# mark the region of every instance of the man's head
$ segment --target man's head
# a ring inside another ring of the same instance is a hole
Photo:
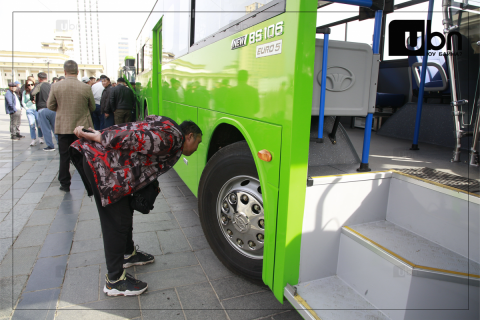
[[[58,78],[58,82],[63,81],[61,80],[65,80],[65,76],[61,76]]]
[[[15,84],[18,89],[22,88],[21,87],[21,85],[19,81],[15,81]]]
[[[91,76],[89,79],[90,80],[88,84],[91,86],[96,83],[96,77]]]
[[[116,87],[117,84],[116,81],[112,81],[112,83],[111,81],[112,87]]]
[[[101,81],[103,82],[103,78],[104,79],[108,76],[104,75],[102,75],[97,79],[97,83]]]
[[[104,79],[103,77],[102,84],[104,88],[108,87],[108,86],[110,83],[110,78],[106,77]]]
[[[89,84],[90,80],[88,77],[82,77],[81,81],[86,84]]]
[[[52,80],[52,83],[54,83],[58,82],[58,77],[54,77]]]
[[[40,72],[37,74],[39,81],[39,82],[43,82],[47,81],[47,74],[44,72]]]
[[[183,155],[188,156],[192,155],[197,149],[199,144],[202,140],[202,132],[198,125],[192,121],[186,120],[180,124],[180,129],[184,135],[185,139],[183,146],[183,152],[182,150]]]
[[[78,75],[78,64],[73,60],[66,60],[64,64],[64,68],[65,76]]]
[[[11,82],[7,85],[9,86],[9,90],[12,90],[10,91],[15,92],[17,88],[17,87],[14,82]]]
[[[126,85],[125,80],[123,77],[121,77],[117,79],[117,84],[120,85]]]

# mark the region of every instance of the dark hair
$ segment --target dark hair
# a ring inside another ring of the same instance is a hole
[[[55,80],[58,81],[58,77],[53,77],[52,80],[53,83]]]
[[[29,93],[33,90],[29,88],[28,83],[31,82],[34,86],[35,84],[35,82],[33,80],[27,79],[25,83],[25,90],[28,94]]]
[[[47,78],[47,74],[43,72],[39,72],[37,75],[39,79],[45,79]]]
[[[96,78],[92,76],[88,78],[91,80],[93,80],[91,79],[96,80]]]
[[[65,77],[63,76],[61,76],[57,79],[60,80],[65,80]]]
[[[105,77],[102,79],[107,79],[105,80],[110,81],[110,78],[109,77]]]
[[[201,130],[198,126],[197,124],[192,121],[188,120],[186,120],[180,124],[180,128],[182,132],[184,135],[185,136],[191,133],[193,133],[195,139],[198,135],[203,135],[202,131]]]
[[[78,74],[78,66],[76,62],[72,60],[67,60],[64,64],[64,71],[68,74]]]

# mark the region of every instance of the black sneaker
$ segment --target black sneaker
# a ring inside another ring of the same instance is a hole
[[[13,140],[17,140],[16,141],[20,140],[20,138],[15,136],[11,136],[12,141]]]
[[[17,133],[16,137],[19,138],[24,138],[26,137],[22,135]]]
[[[51,151],[55,151],[55,148],[47,147],[45,148],[43,148],[43,150],[48,152]]]
[[[147,264],[152,263],[155,261],[154,256],[144,252],[138,250],[138,246],[136,246],[132,255],[126,256],[124,256],[123,268],[128,268],[132,266],[138,266]]]
[[[66,192],[70,192],[70,187],[66,186],[61,186],[60,185],[59,190]]]
[[[122,275],[119,280],[113,282],[108,279],[108,275],[106,275],[106,283],[103,290],[108,296],[134,296],[142,294],[148,287],[147,283],[141,281],[136,279],[132,276],[124,271]]]

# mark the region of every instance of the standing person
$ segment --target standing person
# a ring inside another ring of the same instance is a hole
[[[61,76],[58,78],[58,82],[62,81],[66,79],[65,76]]]
[[[47,100],[49,96],[50,90],[52,86],[47,80],[47,76],[45,72],[41,72],[37,74],[39,82],[34,88],[34,89],[30,95],[30,99],[35,103],[38,114],[39,125],[42,129],[42,133],[44,137],[47,146],[43,150],[48,152],[55,151],[52,135],[54,132],[56,113],[52,111],[47,108]],[[54,135],[56,140],[58,145],[58,139],[57,135]]]
[[[90,81],[89,85],[92,86],[96,83],[96,78],[92,76],[88,79],[90,79]]]
[[[116,87],[117,84],[116,81],[112,81],[111,83],[112,87]]]
[[[19,93],[21,94],[18,96],[23,96],[23,91],[24,91],[26,87],[26,83],[23,85],[22,86]],[[35,86],[35,80],[33,76],[28,76],[27,78],[27,82],[29,80],[31,80]]]
[[[21,118],[21,106],[18,98],[15,92],[17,90],[17,86],[13,82],[9,82],[9,89],[5,95],[5,105],[6,113],[10,115],[10,124],[11,140],[18,140],[25,137],[20,134],[20,129],[19,129]]]
[[[82,77],[81,81],[86,84],[90,86],[91,86],[91,80],[87,77]]]
[[[103,90],[101,99],[100,103],[101,107],[101,112],[104,116],[105,121],[104,122],[104,127],[106,128],[114,125],[115,124],[114,119],[114,113],[112,109],[110,107],[110,94],[112,89],[113,91],[113,87],[110,82],[110,78],[107,77],[103,79],[102,83],[104,87],[104,92]],[[103,129],[105,128],[100,128]]]
[[[126,123],[131,121],[131,113],[135,106],[135,97],[133,91],[129,88],[126,85],[124,78],[117,78],[117,86],[110,94],[110,107],[114,112],[115,124],[119,124]]]
[[[199,127],[191,121],[185,121],[180,126],[171,119],[165,117],[152,115],[147,117],[142,121],[128,123],[111,127],[100,132],[86,133],[82,131],[83,127],[76,127],[74,133],[81,139],[72,144],[70,149],[72,160],[81,176],[89,196],[93,194],[99,215],[103,238],[105,256],[108,274],[106,276],[104,291],[108,296],[124,295],[129,296],[142,294],[148,287],[147,283],[137,280],[124,270],[132,266],[144,265],[155,261],[154,256],[141,251],[135,246],[132,238],[133,226],[133,210],[130,205],[130,195],[148,185],[170,169],[182,155],[190,156],[196,151],[202,139],[202,133]]]
[[[57,82],[58,82],[58,77],[53,77],[52,80],[52,84],[53,84]]]
[[[22,98],[21,101],[22,105],[25,109],[30,128],[30,133],[32,141],[31,140],[30,146],[36,146],[36,128],[38,128],[38,135],[40,144],[44,144],[43,137],[41,127],[37,124],[39,123],[38,114],[35,104],[31,101],[30,97],[30,93],[32,92],[35,85],[32,80],[27,80],[25,85],[25,89],[22,94]]]
[[[91,114],[95,130],[99,130],[104,127],[104,117],[101,111],[100,101],[104,88],[102,84],[102,80],[107,77],[105,75],[101,75],[98,81],[94,85],[93,84],[91,89],[95,100],[95,104],[96,108],[95,109]]]
[[[71,176],[69,170],[70,157],[68,149],[73,142],[77,140],[77,136],[73,132],[76,126],[86,126],[91,127],[93,124],[90,114],[91,111],[95,110],[95,103],[91,88],[87,85],[77,80],[78,72],[78,66],[76,62],[72,60],[67,60],[64,64],[64,69],[66,80],[59,82],[52,87],[47,103],[48,109],[56,112],[55,132],[58,136],[58,142],[60,157],[60,165],[58,179],[61,185],[60,190],[70,192]]]

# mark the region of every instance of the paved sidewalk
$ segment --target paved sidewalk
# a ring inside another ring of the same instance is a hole
[[[233,274],[220,263],[207,244],[200,225],[197,210],[197,200],[173,170],[162,176],[159,180],[162,192],[157,199],[153,213],[146,215],[134,213],[134,241],[143,250],[156,256],[155,263],[140,267],[129,268],[128,272],[149,284],[149,290],[139,297],[108,297],[102,292],[106,270],[99,219],[95,204],[86,195],[80,176],[74,172],[70,193],[60,192],[57,177],[59,162],[58,152],[43,152],[44,145],[29,147],[30,139],[25,113],[22,117],[21,131],[27,138],[13,142],[9,138],[9,115],[0,115],[0,288],[0,319],[232,319],[301,319],[288,302],[280,304],[267,287],[253,284]]]

